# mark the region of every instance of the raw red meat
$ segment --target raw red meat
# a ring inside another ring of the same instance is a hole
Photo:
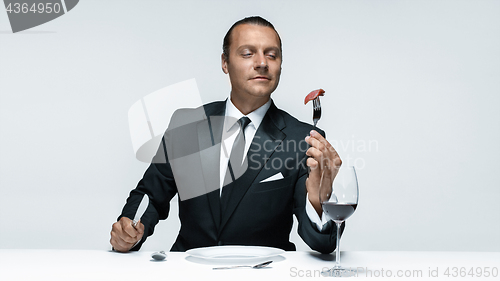
[[[304,104],[306,104],[310,101],[318,97],[319,96],[324,96],[325,91],[322,89],[317,89],[319,90],[315,90],[309,93],[305,98]]]

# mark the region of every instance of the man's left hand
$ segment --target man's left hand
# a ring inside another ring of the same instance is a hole
[[[322,214],[322,210],[319,197],[320,188],[325,189],[329,187],[332,188],[333,181],[337,174],[342,162],[338,154],[331,144],[320,134],[313,129],[305,139],[306,141],[311,147],[307,150],[306,155],[310,156],[307,160],[307,166],[310,167],[310,172],[306,182],[306,186],[310,202],[320,217]]]

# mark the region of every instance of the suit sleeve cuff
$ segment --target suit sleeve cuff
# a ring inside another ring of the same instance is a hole
[[[315,224],[317,229],[321,232],[323,228],[328,221],[323,211],[321,219],[318,214],[312,205],[309,200],[308,193],[306,197],[306,202],[305,211],[311,222]]]

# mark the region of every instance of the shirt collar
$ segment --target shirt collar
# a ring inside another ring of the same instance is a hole
[[[226,109],[225,116],[230,118],[226,118],[226,123],[225,125],[226,131],[229,131],[233,126],[240,118],[245,116],[238,110],[232,102],[229,97],[226,101]],[[265,104],[253,111],[246,115],[251,121],[249,126],[253,125],[256,131],[261,123],[264,117],[271,105],[272,101],[270,98]]]

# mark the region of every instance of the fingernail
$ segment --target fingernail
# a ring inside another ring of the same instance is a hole
[[[313,130],[312,131],[311,129],[310,134],[312,137],[315,133],[315,131]]]

